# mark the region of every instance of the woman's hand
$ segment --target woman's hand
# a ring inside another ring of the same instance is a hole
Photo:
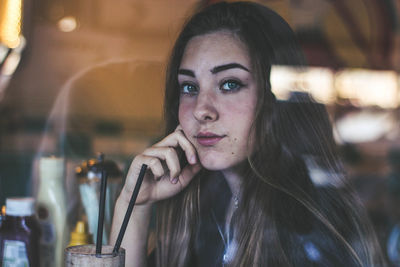
[[[200,170],[201,166],[197,158],[196,151],[193,145],[188,140],[179,126],[176,130],[162,140],[135,157],[131,164],[124,187],[121,193],[121,197],[129,203],[130,198],[138,177],[142,164],[146,164],[148,167],[138,196],[136,201],[136,205],[142,205],[149,204],[174,196],[186,187],[192,179]],[[185,167],[180,165],[177,149],[183,149],[188,163]]]

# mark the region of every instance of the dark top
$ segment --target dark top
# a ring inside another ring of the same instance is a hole
[[[210,267],[217,266],[223,266],[223,258],[226,251],[226,243],[228,242],[228,238],[225,232],[225,218],[232,196],[230,189],[223,176],[217,174],[202,180],[201,182],[200,209],[200,215],[201,219],[198,232],[196,238],[197,241],[194,248],[193,266],[197,266],[199,267],[206,266]],[[231,231],[230,236],[234,235]]]
[[[228,206],[232,196],[231,192],[222,174],[202,179],[201,184],[200,206],[201,219],[196,239],[197,241],[193,249],[193,256],[188,266],[193,267],[219,267],[224,266],[224,256],[226,253],[226,245],[227,237],[225,233],[225,218]],[[350,266],[357,266],[344,249],[338,249],[338,243],[331,239],[322,236],[320,231],[312,231],[311,233],[294,235],[290,241],[295,242],[294,247],[300,248],[294,252],[299,261],[292,266],[322,267]],[[149,257],[148,266],[155,266],[155,253],[153,252]],[[319,193],[323,194],[324,188],[319,188]]]

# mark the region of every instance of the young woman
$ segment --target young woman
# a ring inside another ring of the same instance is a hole
[[[215,4],[198,12],[187,22],[179,36],[173,49],[167,72],[165,102],[166,137],[134,158],[124,188],[116,204],[111,241],[115,240],[142,164],[148,164],[148,169],[122,245],[127,250],[126,266],[147,266],[146,246],[152,206],[157,205],[157,239],[155,252],[156,266],[383,266],[373,234],[359,206],[347,188],[340,165],[333,151],[334,145],[330,125],[325,123],[313,123],[314,119],[326,122],[326,112],[309,105],[307,109],[277,101],[272,93],[269,80],[271,64],[304,65],[304,59],[296,43],[293,32],[284,20],[266,7],[253,3],[237,2]],[[305,163],[308,154],[325,170],[325,186],[316,186]]]

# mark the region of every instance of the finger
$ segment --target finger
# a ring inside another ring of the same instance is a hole
[[[170,179],[172,179],[178,176],[181,170],[179,162],[179,159],[176,150],[172,147],[152,147],[147,149],[143,152],[143,156],[144,155],[152,157],[156,157],[164,161],[165,161],[167,169],[168,169],[170,175]]]
[[[177,183],[179,181],[180,185],[183,187],[186,187],[197,173],[202,169],[202,167],[200,163],[197,163],[193,165],[187,165],[182,171],[179,176],[179,180],[177,179],[175,179],[174,178],[173,183]]]
[[[157,179],[165,175],[165,172],[161,162],[159,158],[150,156],[147,156],[142,154],[137,156],[132,164],[137,163],[139,163],[137,168],[139,171],[142,165],[142,164],[146,164],[150,170],[154,178]],[[140,173],[138,171],[136,176]]]
[[[183,131],[183,129],[180,124],[176,127],[175,131]]]
[[[190,164],[195,164],[197,161],[196,151],[194,147],[187,138],[181,130],[178,130],[164,138],[163,140],[153,146],[158,147],[162,146],[177,147],[181,147],[185,152],[187,160]]]

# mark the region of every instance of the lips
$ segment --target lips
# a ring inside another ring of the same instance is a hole
[[[218,135],[214,133],[210,132],[199,132],[197,136],[195,136],[195,137],[200,145],[207,146],[212,146],[216,144],[227,135]]]

